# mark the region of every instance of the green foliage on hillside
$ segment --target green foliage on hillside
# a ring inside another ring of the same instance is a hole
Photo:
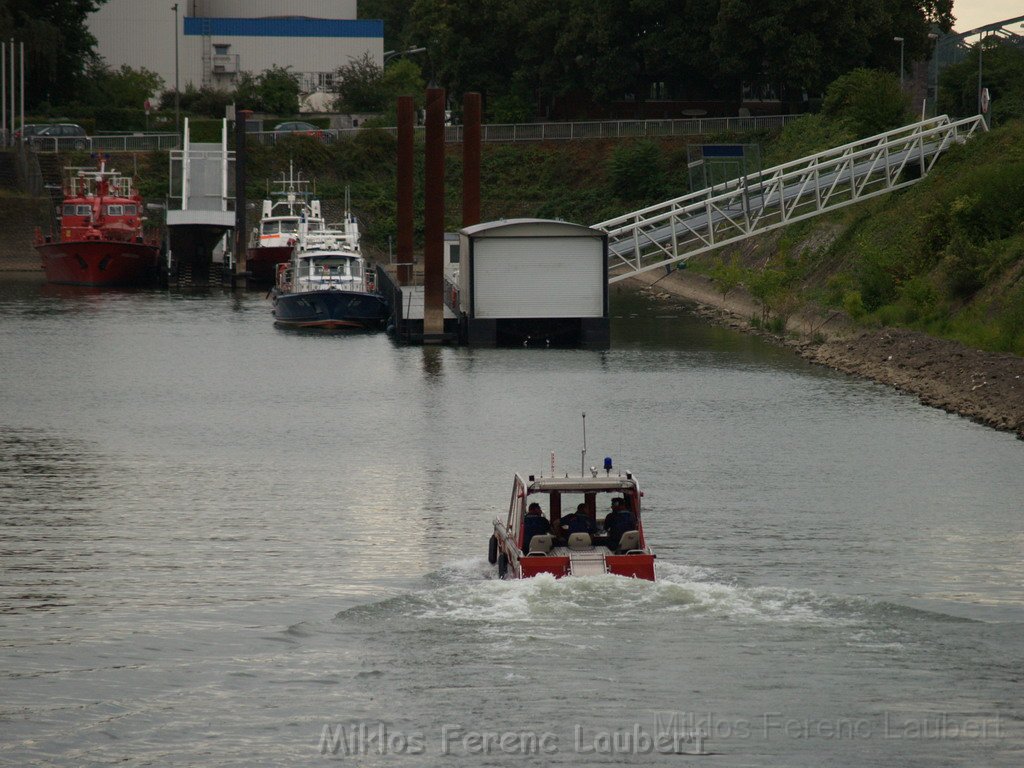
[[[991,97],[991,118],[997,126],[1010,119],[1024,118],[1024,49],[1010,40],[996,35],[991,35],[973,46],[969,56],[962,61],[946,68],[941,75],[938,102],[941,111],[955,116],[964,117],[978,113],[978,88],[979,54],[982,58],[983,86],[989,89]]]
[[[841,310],[862,324],[906,326],[989,350],[1024,354],[1024,121],[1014,121],[948,151],[925,180],[907,189],[786,228],[781,236],[760,238],[763,251],[739,264],[736,252],[704,256],[693,266],[708,273],[724,293],[740,284],[762,301],[765,322],[781,320],[800,307]],[[773,294],[763,294],[763,285],[782,286]]]
[[[871,203],[870,214],[853,222],[848,237],[835,245],[825,257],[838,263],[849,262],[852,266],[835,274],[852,277],[852,291],[860,294],[868,322],[907,325],[983,348],[1024,354],[1024,332],[1020,307],[1024,294],[1024,123],[1017,121],[951,150],[928,179],[886,201]]]

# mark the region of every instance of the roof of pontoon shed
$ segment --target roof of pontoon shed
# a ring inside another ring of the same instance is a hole
[[[551,491],[568,492],[592,492],[607,491],[611,492],[635,489],[639,486],[635,477],[631,479],[624,476],[600,476],[598,477],[555,477],[535,478],[534,480],[524,479],[528,492],[547,492]]]
[[[460,233],[472,238],[489,237],[544,236],[553,237],[580,236],[603,237],[605,232],[583,225],[564,221],[534,218],[518,218],[480,223],[461,229]]]

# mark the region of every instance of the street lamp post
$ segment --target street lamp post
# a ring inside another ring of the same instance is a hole
[[[978,49],[978,70],[977,93],[977,110],[979,115],[983,114],[982,94],[983,90],[983,43],[984,39],[983,32],[979,34]]]
[[[899,36],[893,38],[894,42],[898,42],[900,45],[900,69],[899,73],[900,79],[900,86],[902,91],[904,84],[904,38]]]
[[[179,51],[178,28],[178,3],[175,3],[172,7],[175,19],[174,28],[175,75],[175,130],[176,134],[180,134],[180,97],[179,74]]]
[[[382,61],[383,65],[387,63],[389,59],[400,56],[425,52],[427,48],[412,46],[410,48],[401,51],[393,50],[384,52]]]
[[[938,115],[939,73],[939,54],[940,36],[934,32],[929,32],[928,37],[932,44],[929,73],[930,87],[932,102],[932,111],[934,115]]]

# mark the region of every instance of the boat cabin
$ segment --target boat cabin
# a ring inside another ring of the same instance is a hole
[[[292,292],[328,289],[355,291],[364,291],[365,271],[363,259],[357,255],[338,252],[329,254],[315,254],[299,256],[295,261],[279,265],[280,275],[277,283],[280,289]]]
[[[506,521],[495,520],[499,573],[511,577],[524,578],[548,572],[556,577],[610,573],[654,581],[654,556],[645,540],[641,511],[642,492],[633,474],[598,476],[595,471],[591,477],[515,477]]]
[[[89,240],[141,240],[143,224],[141,198],[133,191],[130,177],[122,176],[115,171],[107,171],[103,162],[100,168],[66,168],[65,197],[60,209],[61,237],[62,241]]]

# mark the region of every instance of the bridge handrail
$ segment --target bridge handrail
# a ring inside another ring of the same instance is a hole
[[[610,267],[618,271],[609,278],[613,283],[635,274],[668,265],[769,230],[913,184],[930,172],[939,155],[955,142],[960,143],[987,125],[981,115],[950,122],[944,115],[850,143],[733,180],[727,184],[698,191],[594,225],[608,234]],[[910,166],[919,172],[908,178],[902,172]]]
[[[975,116],[953,121],[946,115],[940,116],[852,142],[808,156],[774,166],[725,183],[693,192],[595,224],[594,228],[604,230],[612,237],[644,224],[653,223],[677,214],[690,203],[706,204],[730,197],[734,191],[745,186],[750,190],[756,190],[764,185],[766,179],[773,182],[800,174],[815,165],[819,167],[838,160],[852,161],[869,156],[880,148],[916,138],[921,140],[939,134],[959,134],[962,128],[968,128],[967,135],[971,135],[980,126],[987,130],[983,117]],[[658,216],[649,216],[658,212],[662,213]]]

